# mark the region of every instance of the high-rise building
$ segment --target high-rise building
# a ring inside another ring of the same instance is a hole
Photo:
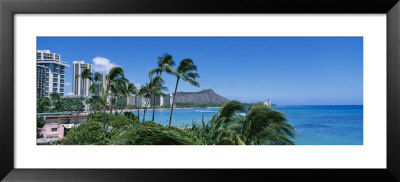
[[[164,104],[164,97],[160,95],[155,95],[157,96],[151,96],[150,100],[150,104],[153,105],[154,105],[154,101],[155,103],[155,105],[158,106],[163,106]]]
[[[152,96],[150,100],[150,104],[153,105],[155,100],[155,105],[158,106],[168,106],[172,105],[172,102],[173,94],[168,93],[164,93],[165,95],[163,96],[159,95],[154,97]]]
[[[65,67],[70,67],[67,63],[60,60],[60,55],[55,53],[51,53],[50,50],[37,50],[37,97],[41,98],[44,97],[49,97],[51,92],[56,92],[63,96],[64,94],[65,72]]]
[[[166,93],[165,97],[164,98],[164,104],[162,104],[168,106],[172,105],[173,94],[171,93]]]
[[[89,96],[89,89],[91,84],[89,79],[87,78],[82,79],[81,74],[82,73],[84,69],[89,69],[91,73],[92,71],[92,65],[83,61],[73,61],[73,92],[75,95],[87,97]]]

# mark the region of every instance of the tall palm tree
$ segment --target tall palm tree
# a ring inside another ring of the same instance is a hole
[[[101,88],[102,88],[103,84],[103,75],[97,72],[95,72],[92,77],[92,83],[89,88],[89,92],[93,95],[94,94],[95,96],[90,103],[95,106],[94,108],[94,112],[97,112],[97,106],[99,106],[100,102],[103,102],[99,96]]]
[[[137,95],[137,91],[138,93],[137,89],[133,83],[129,83],[128,86],[128,92],[130,96],[132,94]],[[139,108],[138,110],[138,122],[139,120]],[[137,108],[136,104],[135,103],[135,108]]]
[[[80,101],[83,105],[85,105],[83,101],[84,89],[84,87],[82,86],[86,85],[88,80],[91,81],[92,79],[92,75],[91,70],[86,68],[87,69],[82,70],[82,72],[74,77],[77,79],[80,77],[81,79]],[[80,111],[82,111],[86,108],[78,108],[77,113],[77,120],[76,118],[75,123],[76,125],[78,121],[78,117],[80,113]]]
[[[136,88],[135,93],[135,97],[136,95],[135,100],[135,106],[137,109],[137,114],[139,123],[140,121],[140,113],[139,100],[141,103],[142,96],[141,94],[143,93],[140,92],[141,88]],[[140,106],[142,107],[142,105],[140,102]]]
[[[183,59],[180,63],[175,73],[174,73],[177,78],[176,83],[176,85],[173,97],[173,101],[171,106],[171,110],[169,124],[169,128],[171,125],[173,110],[173,108],[176,96],[176,94],[179,82],[181,79],[186,82],[190,83],[190,84],[195,86],[198,87],[200,86],[198,82],[197,83],[196,78],[199,78],[199,74],[192,71],[197,71],[197,67],[193,62],[191,59],[187,58],[188,59]]]
[[[159,76],[154,77],[154,79],[150,74],[150,81],[148,85],[148,87],[150,91],[153,98],[153,110],[152,121],[154,121],[155,115],[155,110],[156,102],[155,97],[158,96],[165,96],[165,94],[161,91],[168,89],[162,85],[164,83],[163,79]]]
[[[147,109],[148,108],[150,103],[150,99],[152,95],[152,92],[150,88],[149,90],[149,84],[147,83],[146,82],[145,86],[142,87],[139,91],[139,95],[143,96],[145,99],[145,103],[143,117],[143,121],[142,119],[143,123],[145,121],[145,117]]]
[[[124,106],[119,104],[121,103],[119,102],[121,98],[125,97],[129,94],[128,89],[128,84],[129,82],[126,78],[125,81],[117,84],[113,87],[110,88],[111,92],[111,101],[110,114],[112,114],[113,106],[118,103],[122,108]],[[118,109],[117,107],[116,109]]]
[[[102,86],[103,77],[102,74],[101,74],[97,72],[96,71],[92,77],[92,83],[89,88],[90,93],[92,94],[96,93],[99,94],[99,90]]]
[[[112,96],[116,94],[118,92],[126,92],[126,86],[128,82],[128,81],[124,76],[124,72],[122,68],[120,67],[113,67],[109,72],[109,73],[104,76],[103,82],[103,86],[101,90],[101,96],[103,99],[105,104],[104,105],[104,112],[103,110],[104,117],[103,126],[105,130],[106,128],[106,108],[107,104],[108,96]],[[110,104],[111,112],[112,110],[112,101]]]
[[[162,78],[162,74],[164,71],[170,74],[174,74],[175,72],[172,66],[176,65],[173,59],[172,55],[171,55],[167,53],[162,56],[163,57],[158,56],[158,63],[157,61],[158,67],[151,70],[149,74],[152,76],[155,74],[159,75],[160,77],[161,78]]]
[[[84,89],[83,89],[84,87],[82,86],[87,85],[88,81],[92,81],[92,74],[90,69],[84,69],[79,76],[78,74],[77,76],[82,78],[81,85],[81,96],[83,96]]]
[[[175,71],[172,66],[176,65],[171,54],[165,53],[162,57],[158,56],[158,61],[157,63],[158,67],[151,70],[149,73],[150,80],[154,81],[154,83],[151,81],[150,84],[151,88],[155,94],[152,95],[153,103],[153,112],[152,121],[154,121],[155,114],[156,100],[156,96],[159,96],[164,94],[159,90],[163,90],[162,84],[163,80],[162,78],[162,74],[164,71],[170,74],[175,74]],[[153,79],[152,78],[155,73],[158,76]]]
[[[91,70],[86,68],[87,69],[82,70],[81,74],[75,76],[77,77],[81,77],[81,86],[80,97],[80,101],[83,105],[84,104],[83,101],[84,89],[84,85],[88,85],[87,84],[88,81],[92,81],[92,75]],[[79,110],[78,112],[77,116],[79,114]]]

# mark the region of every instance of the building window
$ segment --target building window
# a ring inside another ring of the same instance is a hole
[[[53,78],[53,82],[58,82],[58,79],[57,78]]]
[[[53,91],[56,92],[57,90],[57,88],[53,88]]]
[[[57,128],[51,128],[51,132],[57,132]]]

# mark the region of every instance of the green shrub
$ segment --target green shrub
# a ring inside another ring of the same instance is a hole
[[[124,133],[119,137],[115,140],[114,144],[127,145],[201,145],[205,144],[204,140],[195,133],[189,130],[185,129],[181,129],[173,127],[166,127],[150,121],[142,123],[142,124],[132,128]]]
[[[110,141],[109,137],[107,133],[103,128],[101,122],[90,120],[89,120],[85,122],[76,127],[71,129],[68,133],[60,142],[60,144],[67,145],[105,145],[110,143]]]

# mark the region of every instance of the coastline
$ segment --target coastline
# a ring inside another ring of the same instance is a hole
[[[187,109],[202,108],[210,109],[215,108],[221,108],[219,107],[183,107],[175,108],[174,106],[174,110],[177,109]],[[131,111],[131,112],[136,111],[138,110],[136,109],[123,109],[122,112]],[[157,108],[154,110],[169,110],[172,108]],[[152,110],[154,109],[152,108],[148,108],[147,111]],[[143,111],[145,109],[139,109],[139,111]],[[122,110],[118,110],[119,112]],[[109,113],[109,110],[108,111]]]

